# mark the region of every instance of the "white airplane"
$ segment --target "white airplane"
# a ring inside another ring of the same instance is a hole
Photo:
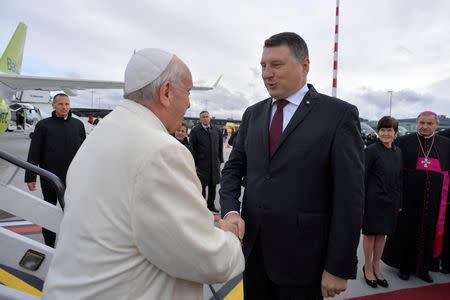
[[[6,130],[11,119],[11,113],[9,109],[9,105],[22,102],[16,96],[18,91],[36,90],[45,91],[62,91],[71,96],[77,95],[75,90],[92,89],[123,89],[125,83],[121,81],[108,81],[63,78],[20,75],[26,35],[27,27],[24,23],[20,22],[7,47],[0,60],[0,134]],[[212,87],[199,86],[195,86],[191,89],[201,91],[212,90],[217,86],[221,78],[221,75]],[[29,104],[40,103],[45,103],[49,104],[49,102],[34,102]]]

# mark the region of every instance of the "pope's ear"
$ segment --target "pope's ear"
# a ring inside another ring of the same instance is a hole
[[[159,98],[161,103],[164,107],[168,107],[170,103],[171,91],[171,82],[167,80],[165,81],[164,81],[159,90]]]

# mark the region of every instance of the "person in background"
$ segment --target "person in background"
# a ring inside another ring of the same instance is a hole
[[[371,131],[366,137],[366,146],[368,146],[376,142],[377,140],[377,138],[375,133],[372,129]]]
[[[24,110],[25,109],[21,108],[16,111],[16,127],[18,131],[21,127],[21,129],[25,129],[25,115]]]
[[[235,131],[233,128],[233,132],[230,137],[228,143],[231,146],[233,146],[234,139],[235,139],[239,131],[239,129],[238,127]]]
[[[187,130],[187,125],[184,123],[182,123],[176,130],[174,135],[176,139],[186,147],[191,153],[192,151],[192,149],[188,140],[187,135],[188,137]]]
[[[361,137],[363,141],[364,144],[366,144],[366,136],[364,132],[362,130],[361,132]]]
[[[396,142],[402,151],[404,174],[404,178],[402,206],[402,212],[399,216],[397,227],[394,233],[388,236],[382,258],[383,262],[392,267],[399,269],[398,276],[403,280],[408,280],[411,273],[428,283],[434,282],[428,271],[439,271],[439,257],[443,252],[444,230],[448,197],[450,161],[449,153],[450,149],[450,140],[440,135],[434,134],[439,125],[437,114],[431,111],[424,111],[417,116],[417,132],[399,137]]]
[[[93,122],[92,125],[96,126],[96,124],[97,126],[100,120],[100,116],[97,116]]]
[[[200,114],[200,124],[192,129],[189,137],[196,166],[198,175],[202,184],[202,193],[207,201],[208,209],[217,214],[218,210],[215,206],[216,186],[220,180],[220,165],[224,162],[223,155],[223,135],[216,127],[212,126],[209,112],[203,110]],[[206,198],[206,188],[208,188],[208,195]]]
[[[228,133],[225,125],[222,130],[223,132],[223,140],[225,141],[226,140],[228,136]]]
[[[66,94],[60,93],[54,96],[52,106],[54,110],[51,117],[41,120],[36,124],[33,136],[30,145],[27,161],[53,173],[59,177],[65,184],[67,171],[72,160],[86,137],[85,129],[83,124],[80,120],[73,118],[70,109],[70,99]],[[40,178],[41,187],[44,200],[54,205],[57,203],[57,195],[52,185],[47,180]],[[26,169],[25,176],[25,181],[30,191],[36,191],[36,174]],[[45,244],[51,247],[55,247],[56,234],[49,230],[42,228]]]
[[[369,145],[365,150],[365,203],[362,229],[363,239],[363,246],[365,258],[365,264],[363,267],[363,272],[366,283],[370,286],[374,288],[378,285],[385,287],[390,286],[380,271],[380,261],[383,251],[385,243],[385,237],[394,231],[396,227],[397,214],[401,209],[403,165],[402,154],[400,149],[393,142],[398,132],[398,122],[394,117],[385,116],[379,120],[377,126],[379,139],[376,143]]]

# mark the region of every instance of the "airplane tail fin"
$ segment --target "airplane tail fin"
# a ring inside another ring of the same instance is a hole
[[[222,75],[220,75],[216,82],[213,84],[213,88],[215,89],[218,85],[222,77]]]
[[[20,74],[24,50],[26,36],[27,26],[22,22],[20,22],[0,60],[0,72]]]

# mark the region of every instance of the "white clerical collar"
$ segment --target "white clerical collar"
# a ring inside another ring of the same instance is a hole
[[[429,136],[425,136],[420,133],[417,131],[417,134],[426,139],[428,139],[434,136],[435,134],[435,132],[434,132]]]
[[[309,90],[309,89],[306,83],[304,86],[295,93],[290,96],[285,99],[294,105],[299,106],[304,97]],[[273,97],[272,99],[272,104],[276,101]]]

